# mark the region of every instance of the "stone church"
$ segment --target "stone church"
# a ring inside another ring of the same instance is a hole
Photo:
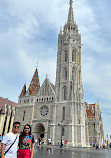
[[[18,107],[16,109],[16,116],[15,121],[19,120],[21,123],[21,132],[24,125],[27,123],[31,124],[32,128],[32,132],[36,138],[44,138],[44,143],[47,144],[48,138],[52,138],[53,145],[56,145],[58,140],[67,140],[68,145],[75,147],[84,147],[88,146],[91,141],[101,143],[103,136],[103,131],[102,116],[100,108],[96,103],[93,107],[84,101],[84,95],[82,82],[81,77],[81,36],[78,30],[78,26],[74,20],[73,7],[73,1],[71,0],[70,1],[68,17],[67,21],[62,29],[61,27],[58,37],[57,64],[56,73],[56,82],[54,86],[47,77],[41,87],[39,81],[38,69],[36,68],[34,75],[28,89],[26,89],[26,84],[25,84],[19,97],[18,103]]]

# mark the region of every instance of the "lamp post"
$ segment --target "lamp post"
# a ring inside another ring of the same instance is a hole
[[[108,133],[107,135],[107,149],[108,147]]]
[[[61,140],[60,147],[61,149],[63,145],[62,142],[62,124],[61,127]]]
[[[57,125],[61,127],[61,138],[60,147],[61,149],[63,145],[62,142],[62,125],[59,124]]]

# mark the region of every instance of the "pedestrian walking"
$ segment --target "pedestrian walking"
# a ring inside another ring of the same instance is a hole
[[[92,141],[90,144],[91,148],[93,144],[92,145]]]
[[[93,147],[95,147],[95,142],[93,142]]]
[[[65,145],[67,148],[67,140],[65,140]]]
[[[59,138],[57,142],[58,146],[60,145],[60,141]]]
[[[50,137],[48,139],[48,145],[50,146],[52,143],[52,141]]]
[[[64,147],[64,140],[62,140],[62,144]]]
[[[99,145],[100,144],[96,143],[96,149],[99,149]]]
[[[38,140],[39,144],[40,146],[41,144],[41,136]]]
[[[39,139],[37,139],[37,146],[39,146]]]
[[[105,144],[103,144],[103,149],[105,149]]]
[[[107,142],[107,150],[109,146]]]
[[[18,132],[20,127],[20,122],[15,122],[14,121],[13,126],[12,132],[7,133],[3,138],[2,142],[1,143],[1,158],[17,158],[17,152],[18,148],[19,136]]]
[[[35,145],[36,145],[38,140],[36,138],[35,141]]]
[[[111,150],[111,143],[109,145]]]
[[[18,154],[18,158],[33,158],[34,149],[34,145],[35,141],[34,142],[34,137],[35,136],[31,135],[31,126],[28,124],[27,123],[24,127],[23,132],[20,136],[19,139],[19,147]]]

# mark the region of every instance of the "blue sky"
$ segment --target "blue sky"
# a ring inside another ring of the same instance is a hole
[[[55,81],[56,69],[57,45],[57,40],[60,27],[64,25],[67,20],[69,7],[69,0],[40,0],[42,1],[33,0],[29,1],[25,0],[1,0],[0,3],[0,70],[0,96],[17,102],[20,93],[24,83],[26,82],[27,86],[28,87],[35,70],[38,60],[38,68],[39,72],[40,84],[42,84],[47,74],[50,80],[54,85]],[[90,103],[94,103],[99,100],[102,111],[105,133],[105,138],[107,133],[111,135],[111,122],[110,124],[111,116],[111,28],[111,11],[110,7],[111,5],[111,1],[107,0],[74,0],[74,6],[73,4],[74,13],[74,17],[77,24],[78,24],[79,30],[82,36],[82,81],[83,83],[85,100]]]

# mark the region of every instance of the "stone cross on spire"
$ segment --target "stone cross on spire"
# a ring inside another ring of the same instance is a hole
[[[73,0],[70,0],[69,4],[70,4],[68,17],[67,23],[71,24],[72,23],[73,25],[74,21],[73,9],[72,5],[73,7]]]
[[[37,63],[36,67],[38,70],[38,60]]]

